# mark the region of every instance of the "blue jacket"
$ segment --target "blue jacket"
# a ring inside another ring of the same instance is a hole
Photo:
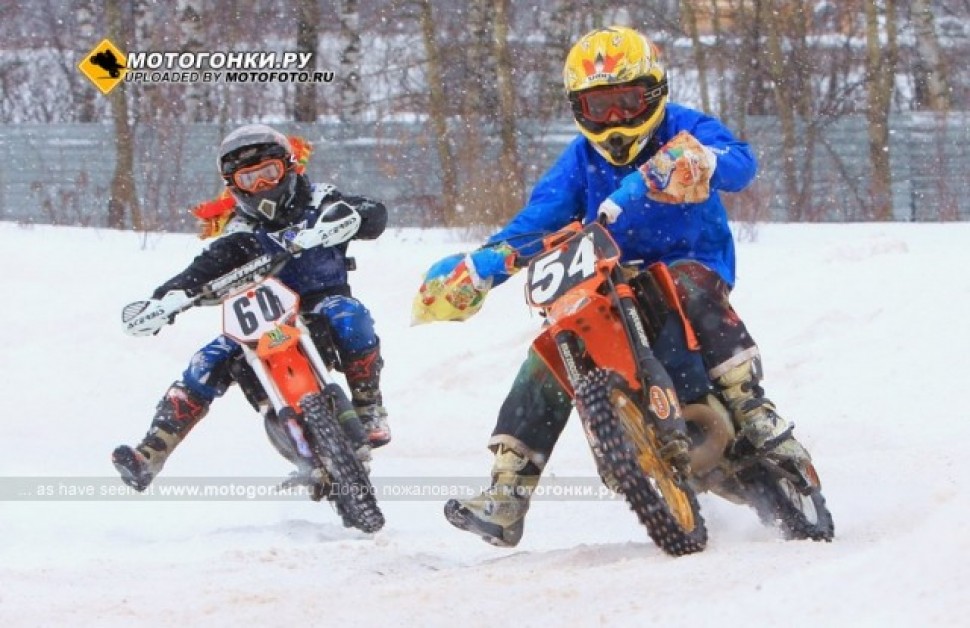
[[[596,220],[598,206],[608,197],[623,209],[617,221],[608,227],[623,252],[623,261],[642,260],[646,265],[660,260],[668,264],[685,259],[697,260],[715,271],[731,286],[735,279],[735,251],[726,211],[717,191],[741,191],[754,177],[758,166],[749,145],[740,141],[719,121],[698,111],[669,102],[664,118],[654,136],[634,162],[624,166],[612,165],[598,153],[583,135],[577,136],[535,186],[527,204],[511,222],[488,240],[488,245],[508,241],[517,248],[542,233],[554,231],[575,220],[586,223]],[[646,184],[636,169],[679,132],[686,130],[717,155],[717,164],[711,182],[711,195],[705,202],[693,204],[666,204],[648,199]]]

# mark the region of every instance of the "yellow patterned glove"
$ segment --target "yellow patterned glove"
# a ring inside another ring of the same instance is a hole
[[[481,310],[485,298],[495,279],[515,272],[513,249],[505,243],[497,246],[483,248],[469,254],[460,253],[446,257],[433,265],[426,274],[412,305],[412,326],[437,321],[464,321]]]
[[[659,202],[675,204],[680,203],[699,203],[708,199],[710,194],[710,181],[716,166],[716,156],[710,149],[703,145],[687,131],[682,131],[665,145],[639,169],[648,187],[648,197]]]

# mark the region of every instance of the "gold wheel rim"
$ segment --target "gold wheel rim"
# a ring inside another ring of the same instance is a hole
[[[694,530],[696,523],[690,498],[684,490],[676,483],[671,465],[663,460],[658,453],[660,448],[655,431],[647,428],[642,411],[626,394],[618,390],[612,390],[610,397],[611,403],[628,435],[633,442],[638,464],[647,476],[654,481],[671,513],[681,528],[689,532]]]

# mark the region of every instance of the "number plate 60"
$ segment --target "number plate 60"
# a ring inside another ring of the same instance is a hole
[[[282,319],[296,312],[299,304],[299,296],[275,278],[268,278],[262,282],[226,299],[223,303],[223,326],[224,334],[241,343],[255,342],[265,333],[276,327]]]

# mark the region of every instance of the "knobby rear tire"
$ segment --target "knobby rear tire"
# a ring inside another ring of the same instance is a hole
[[[608,370],[596,369],[576,389],[576,405],[589,430],[597,441],[602,453],[602,462],[614,476],[621,488],[624,497],[657,546],[670,555],[680,556],[701,551],[706,547],[707,531],[695,493],[685,480],[671,479],[686,497],[692,514],[693,529],[685,529],[671,512],[671,507],[640,465],[633,441],[628,435],[611,401],[612,395],[617,379]]]
[[[333,501],[346,526],[355,528],[368,533],[377,532],[384,526],[385,520],[376,499],[376,495],[366,470],[336,419],[332,406],[321,393],[307,396],[301,403],[305,416],[305,426],[309,436],[311,447],[329,476],[332,483],[329,499]]]

